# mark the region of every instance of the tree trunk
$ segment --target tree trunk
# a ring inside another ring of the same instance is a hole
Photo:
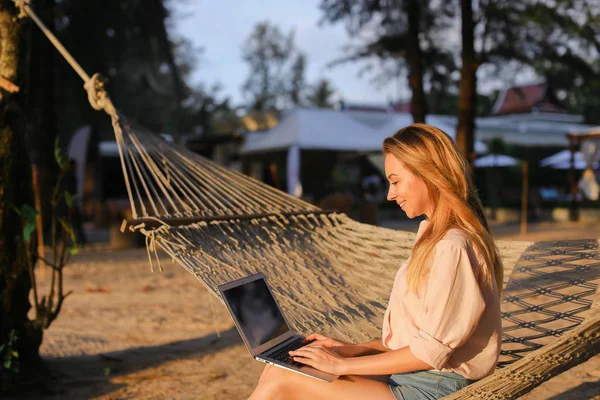
[[[0,344],[6,344],[13,329],[18,339],[16,347],[22,372],[40,363],[39,351],[42,335],[41,329],[33,325],[26,316],[30,308],[29,297],[31,286],[27,258],[27,249],[22,237],[22,225],[19,217],[11,207],[31,203],[31,171],[25,135],[24,122],[22,117],[19,92],[13,94],[0,90]],[[6,79],[20,86],[21,82],[18,78],[18,71],[21,66],[19,53],[21,22],[15,20],[16,12],[12,1],[0,0],[0,74]],[[7,370],[0,365],[0,379],[3,387],[16,371]]]
[[[478,65],[475,55],[474,44],[474,28],[472,0],[461,0],[462,42],[462,60],[461,77],[459,89],[458,120],[456,139],[458,147],[463,153],[467,159],[471,168],[475,157],[474,150],[474,142],[476,106],[476,92],[477,80],[476,76]]]
[[[59,169],[52,150],[58,137],[56,108],[57,100],[55,83],[57,74],[57,65],[56,60],[59,53],[42,32],[32,21],[25,19],[28,24],[27,28],[23,30],[23,36],[27,38],[27,45],[23,47],[21,52],[26,60],[21,79],[25,87],[22,94],[24,107],[24,115],[27,121],[28,135],[31,139],[30,143],[31,157],[32,162],[37,164],[40,175],[40,191],[42,203],[42,216],[45,227],[49,226],[51,213],[51,196],[59,174]],[[50,30],[54,32],[54,0],[32,0],[31,4],[37,15]],[[63,151],[67,150],[66,143],[63,139],[61,145]],[[44,229],[44,233],[47,238],[50,229]]]
[[[415,123],[419,122],[424,123],[427,112],[427,106],[423,88],[423,78],[422,55],[422,51],[419,40],[421,20],[421,9],[422,5],[419,0],[410,0],[406,2],[406,10],[408,18],[408,27],[409,35],[407,53],[407,60],[409,67],[409,85],[412,91],[411,104],[411,112]]]

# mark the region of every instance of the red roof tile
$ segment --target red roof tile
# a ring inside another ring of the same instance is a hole
[[[409,100],[408,102],[398,103],[392,104],[392,108],[395,112],[400,113],[410,113],[412,109],[411,103]]]
[[[566,112],[563,108],[559,106],[550,92],[546,83],[534,84],[508,88],[499,97],[492,111],[491,115],[498,115],[520,113],[528,113],[535,110],[543,112]]]

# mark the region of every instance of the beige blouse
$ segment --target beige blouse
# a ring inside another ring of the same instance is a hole
[[[397,273],[387,309],[383,320],[382,337],[383,345],[390,349],[398,349],[409,345],[413,354],[437,370],[457,373],[469,379],[480,379],[489,375],[493,372],[499,357],[501,341],[501,322],[499,298],[495,283],[491,288],[484,284],[481,274],[482,265],[468,239],[459,229],[451,229],[435,247],[435,252],[427,283],[423,285],[418,295],[406,290],[406,272],[408,261],[401,266]],[[425,220],[420,224],[417,239],[422,234],[429,222]]]

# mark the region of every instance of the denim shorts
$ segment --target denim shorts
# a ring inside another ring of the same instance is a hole
[[[430,371],[419,371],[410,373],[391,375],[388,382],[391,390],[395,398],[399,400],[429,400],[440,399],[461,389],[474,382],[458,374],[452,372]]]

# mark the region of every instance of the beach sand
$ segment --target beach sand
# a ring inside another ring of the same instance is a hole
[[[110,251],[107,246],[97,245],[84,250],[65,271],[65,289],[75,292],[65,300],[62,312],[44,336],[41,352],[48,365],[52,379],[50,383],[30,382],[24,398],[33,399],[244,399],[251,393],[264,365],[253,360],[242,343],[225,308],[210,294],[197,279],[178,265],[168,262],[163,263],[164,272],[151,272],[145,249]],[[550,380],[522,398],[527,399],[600,399],[600,355]],[[600,236],[595,226],[570,225],[552,229],[547,226],[532,227],[528,237],[519,237],[518,227],[493,227],[499,238],[534,240],[593,238]],[[559,232],[561,237],[552,237],[552,232]],[[48,285],[48,277],[40,285]]]

